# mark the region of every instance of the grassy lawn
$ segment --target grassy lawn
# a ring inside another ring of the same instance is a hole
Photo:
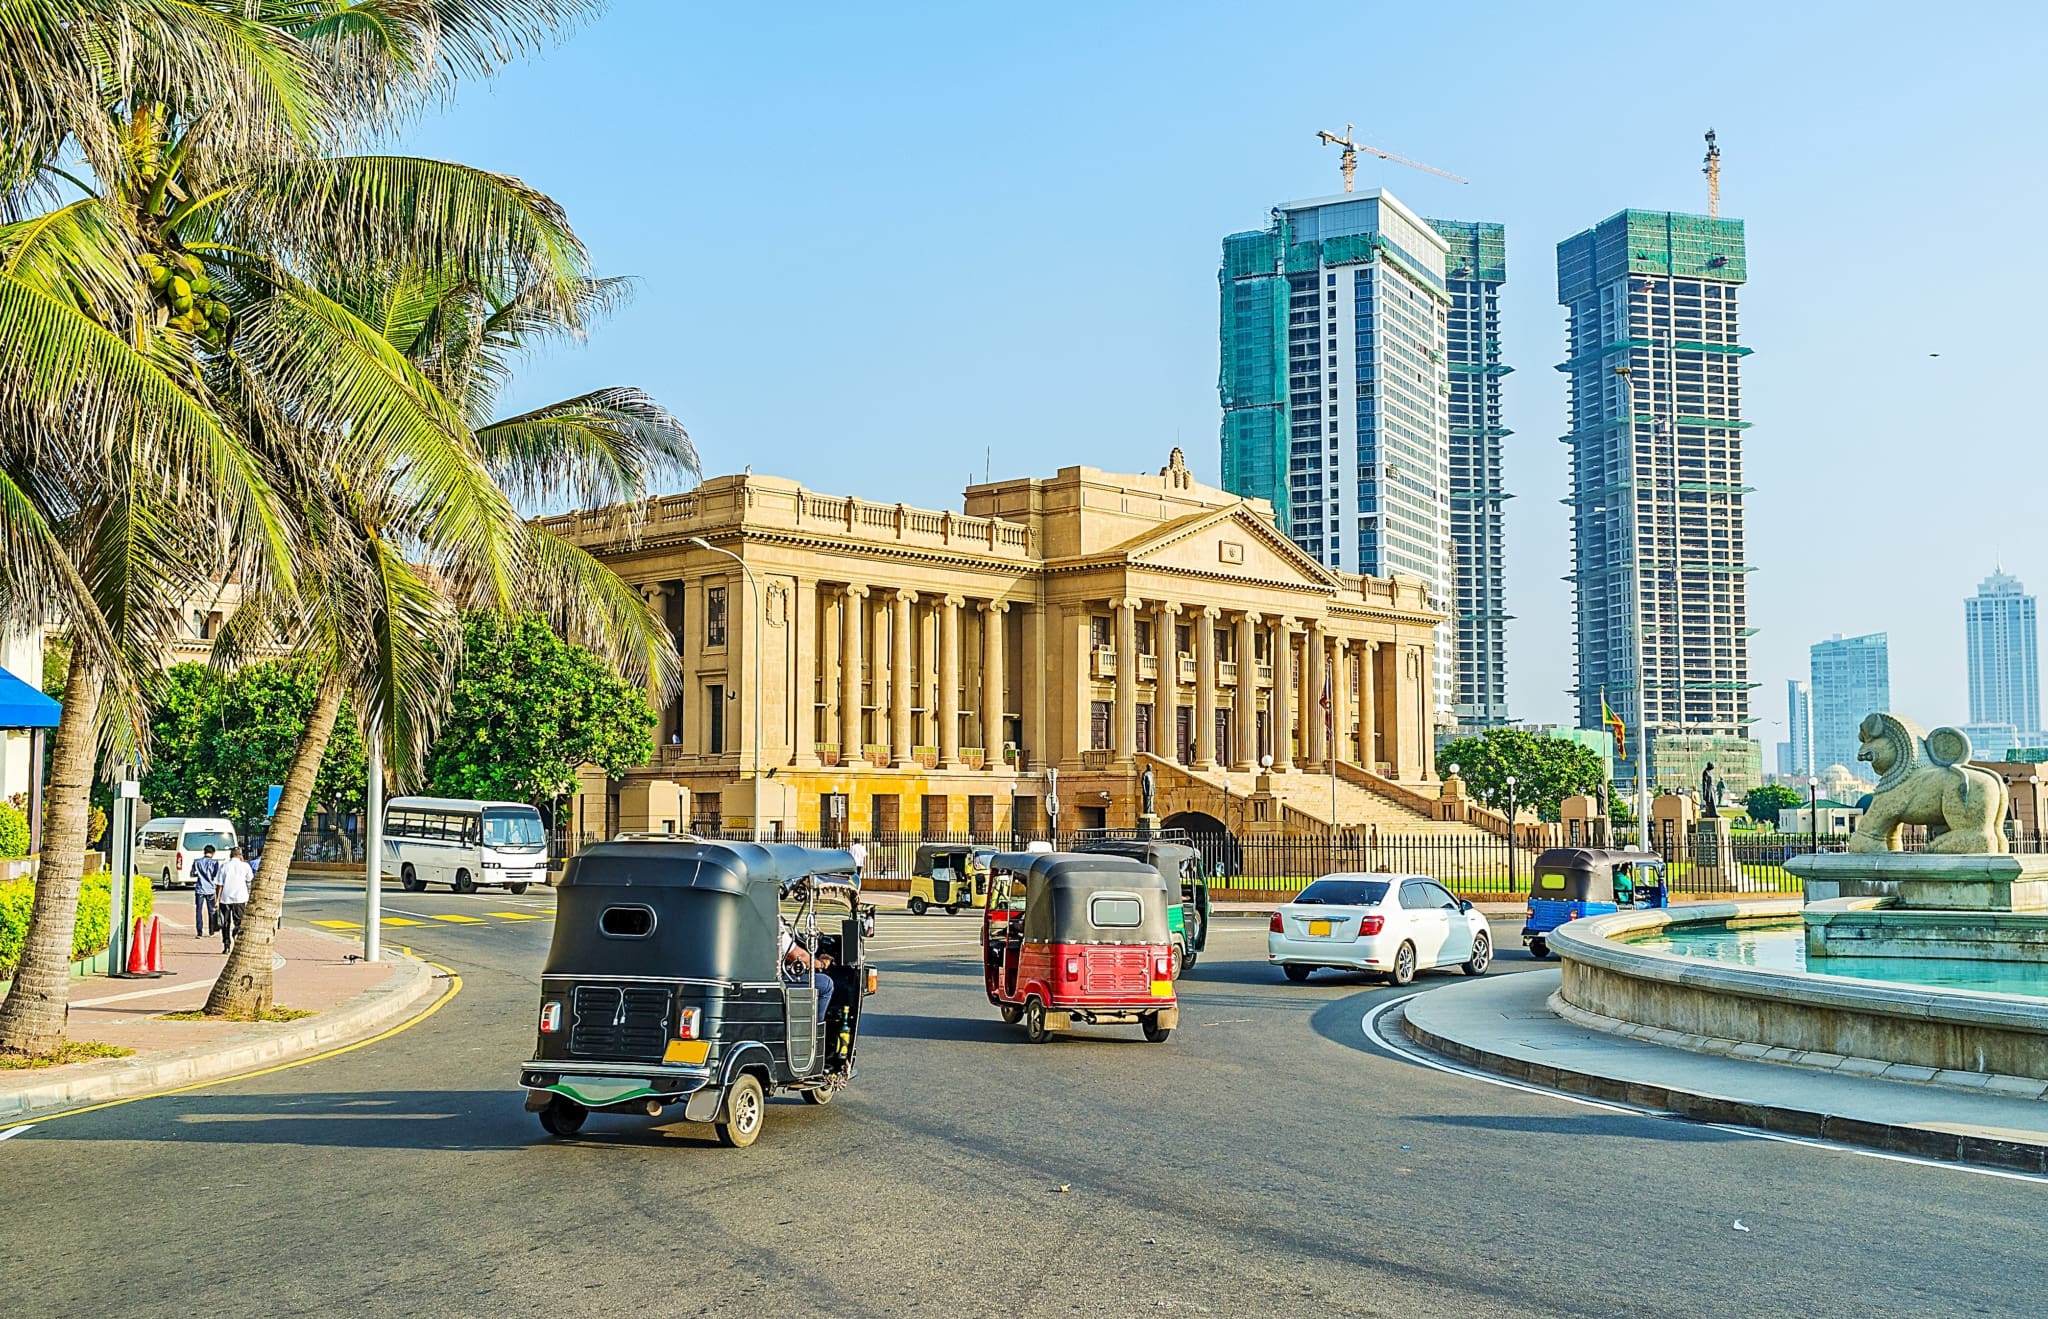
[[[99,1059],[129,1056],[135,1053],[133,1049],[90,1041],[67,1041],[49,1054],[28,1054],[0,1051],[0,1069],[25,1069],[46,1067]]]
[[[315,1015],[314,1010],[300,1010],[274,1006],[259,1016],[230,1016],[210,1017],[202,1009],[162,1014],[156,1019],[174,1021],[244,1021],[283,1022],[296,1020]]]

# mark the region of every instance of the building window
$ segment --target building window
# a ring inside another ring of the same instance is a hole
[[[726,702],[724,685],[712,684],[707,687],[708,714],[707,727],[707,753],[713,755],[723,754],[725,747],[725,716]]]
[[[1149,704],[1140,703],[1135,708],[1135,751],[1149,754],[1154,751],[1152,736],[1151,718],[1153,707]]]
[[[1090,621],[1091,643],[1094,649],[1107,649],[1112,645],[1111,620],[1105,616],[1092,616]]]
[[[723,647],[727,640],[726,587],[714,586],[706,589],[705,622],[705,646],[710,647]]]
[[[1094,701],[1091,705],[1091,718],[1090,749],[1095,750],[1110,750],[1110,732],[1113,707],[1112,702]]]

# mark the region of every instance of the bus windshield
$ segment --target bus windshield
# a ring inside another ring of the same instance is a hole
[[[538,851],[545,846],[546,839],[543,824],[536,811],[528,810],[486,811],[483,815],[483,841],[485,846],[495,849],[522,852]]]

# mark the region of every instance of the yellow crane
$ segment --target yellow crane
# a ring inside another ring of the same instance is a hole
[[[1348,122],[1342,136],[1319,130],[1317,135],[1324,145],[1337,145],[1343,148],[1340,158],[1340,168],[1343,176],[1345,193],[1353,193],[1358,151],[1363,151],[1381,159],[1429,173],[1462,184],[1468,184],[1469,180],[1457,175],[1367,144],[1356,142],[1352,136],[1354,125]]]
[[[1703,170],[1708,186],[1710,218],[1718,218],[1720,199],[1720,170],[1721,152],[1717,143],[1715,131],[1711,128],[1705,132],[1706,151]]]

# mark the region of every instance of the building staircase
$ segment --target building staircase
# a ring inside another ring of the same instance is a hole
[[[1405,787],[1351,764],[1340,762],[1334,788],[1335,825],[1340,832],[1376,835],[1383,838],[1450,838],[1477,841],[1506,836],[1505,819],[1463,798],[1445,800]],[[1163,819],[1188,810],[1210,815],[1240,833],[1262,777],[1257,771],[1198,770],[1156,756],[1140,755],[1142,765],[1153,769],[1158,786],[1158,812]],[[1325,834],[1332,828],[1333,784],[1329,773],[1296,770],[1268,775],[1270,795],[1280,808],[1280,830]]]

